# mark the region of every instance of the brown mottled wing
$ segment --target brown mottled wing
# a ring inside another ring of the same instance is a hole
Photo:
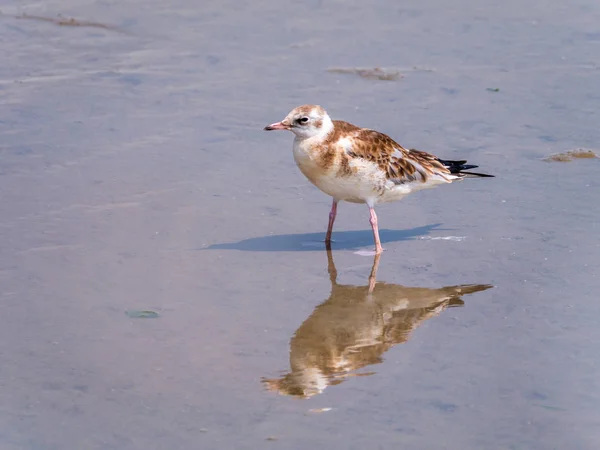
[[[404,148],[387,135],[370,129],[359,129],[354,134],[352,148],[346,152],[352,156],[375,162],[387,174],[387,178],[397,184],[401,184],[419,180],[425,183],[430,176],[438,175],[444,177],[451,172],[434,156],[428,153],[412,149],[408,150]]]

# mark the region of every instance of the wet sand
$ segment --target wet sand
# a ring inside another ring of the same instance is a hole
[[[600,6],[589,0],[560,5],[545,0],[482,6],[479,2],[326,2],[241,4],[237,2],[147,1],[129,2],[58,0],[40,3],[4,2],[0,19],[0,36],[6,53],[0,66],[0,296],[3,308],[0,330],[0,445],[1,449],[282,448],[597,449],[600,445],[599,277],[600,267],[598,158],[548,164],[543,158],[577,148],[598,149]],[[465,158],[497,176],[418,193],[402,202],[378,208],[384,254],[380,259],[372,297],[368,296],[373,259],[355,253],[373,245],[366,207],[340,204],[331,256],[322,246],[330,200],[305,180],[292,162],[291,136],[261,131],[301,103],[320,103],[336,118],[385,131],[403,144],[453,159]],[[291,372],[299,354],[342,355],[344,363],[310,365],[319,390],[304,400],[267,387]],[[464,306],[436,300],[420,305],[406,334],[406,310],[415,296],[404,288],[438,289],[467,284],[495,286],[461,297]],[[328,71],[337,67],[383,67],[403,74],[396,80],[381,80]],[[24,13],[38,17],[75,19],[101,26],[62,26],[54,21],[16,19]],[[323,347],[297,345],[307,336],[331,336],[332,329],[346,338],[323,340]],[[348,309],[346,322],[324,311],[341,302]],[[125,311],[152,310],[158,319],[131,319]],[[338,273],[334,285],[330,276],[332,260]],[[376,294],[391,285],[383,301]]]

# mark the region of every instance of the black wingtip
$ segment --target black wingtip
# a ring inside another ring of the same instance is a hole
[[[495,175],[479,173],[462,171],[459,171],[458,174],[465,175],[466,175],[469,177],[495,177]]]
[[[493,175],[471,172],[466,172],[467,170],[479,167],[478,165],[466,164],[468,162],[465,160],[446,160],[438,159],[438,161],[444,165],[450,172],[452,174],[469,176],[474,177],[496,177]]]

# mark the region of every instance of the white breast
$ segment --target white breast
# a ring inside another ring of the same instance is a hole
[[[317,163],[314,153],[310,152],[310,147],[303,145],[303,141],[295,140],[293,147],[293,153],[296,164],[304,175],[314,184],[319,175],[320,169]]]
[[[378,170],[375,164],[358,160],[351,161],[351,166],[357,169],[355,174],[348,176],[338,176],[339,164],[335,164],[328,172],[318,165],[318,155],[311,151],[310,147],[300,141],[294,143],[293,152],[296,163],[304,175],[316,186],[322,191],[337,200],[342,200],[350,202],[375,204],[381,191],[379,187],[385,183],[382,172]]]

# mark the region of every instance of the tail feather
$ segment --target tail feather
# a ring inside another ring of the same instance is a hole
[[[494,285],[486,284],[477,285],[473,284],[466,285],[450,286],[442,289],[449,294],[450,298],[448,303],[448,307],[459,307],[464,305],[464,302],[461,298],[462,296],[486,290],[494,287]]]
[[[465,164],[468,162],[465,160],[461,160],[457,161],[453,160],[446,160],[438,159],[439,162],[449,169],[452,174],[461,175],[468,177],[495,177],[494,175],[472,172],[467,172],[467,170],[479,167],[480,166],[469,164]]]

